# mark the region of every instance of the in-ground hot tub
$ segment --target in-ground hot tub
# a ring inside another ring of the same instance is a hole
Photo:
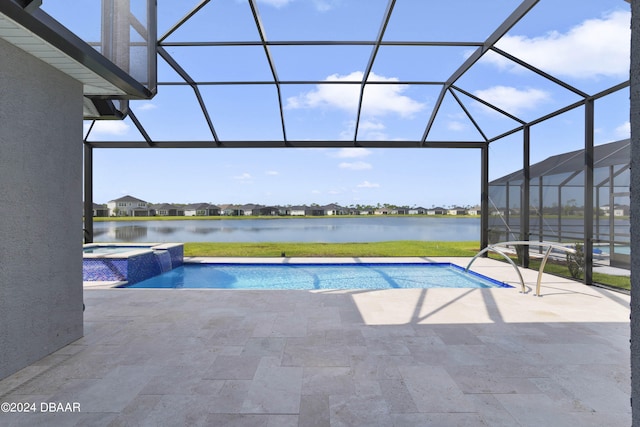
[[[133,284],[183,265],[183,243],[170,243],[156,244],[152,243],[138,244],[133,243],[119,244],[95,244],[83,244],[83,281],[118,281]]]

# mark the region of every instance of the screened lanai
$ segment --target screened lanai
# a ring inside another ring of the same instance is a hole
[[[616,210],[621,162],[599,169],[598,147],[630,138],[637,143],[640,89],[640,3],[620,0],[459,2],[347,0],[78,1],[0,0],[0,119],[0,182],[2,186],[0,271],[0,401],[17,409],[21,402],[82,406],[78,414],[2,414],[3,424],[27,425],[72,422],[89,424],[140,422],[225,424],[230,422],[284,425],[446,425],[629,425],[630,396],[639,402],[638,292],[627,295],[562,279],[542,299],[498,289],[359,292],[243,292],[87,289],[82,283],[81,226],[92,240],[91,200],[97,179],[115,179],[119,170],[95,170],[113,152],[122,159],[142,154],[133,179],[154,187],[167,174],[181,190],[195,183],[192,175],[174,176],[172,164],[161,170],[149,160],[159,152],[193,165],[177,154],[187,150],[200,157],[260,152],[296,160],[300,154],[342,148],[399,154],[424,163],[404,170],[401,178],[415,194],[427,194],[436,186],[455,192],[455,185],[472,187],[482,208],[480,246],[491,242],[492,201],[489,184],[518,170],[523,181],[503,205],[540,206],[534,195],[546,190],[572,217],[583,211],[582,237],[587,257],[585,281],[590,284],[594,247],[607,237],[597,233],[596,222],[609,220],[600,210]],[[535,164],[576,152],[570,172],[557,182],[547,173],[549,187],[537,185]],[[535,239],[535,217],[523,208],[508,213],[520,217],[519,239]],[[446,152],[446,171],[430,180],[421,178],[439,152]],[[489,259],[478,259],[484,271],[513,274],[512,266]],[[210,188],[221,187],[218,170],[203,167]],[[79,212],[84,177],[85,223]],[[632,214],[631,233],[636,237],[640,223]],[[313,159],[299,164],[306,171],[316,168]],[[637,188],[638,171],[631,170],[632,187]],[[632,196],[632,212],[638,212],[640,200]],[[639,252],[631,241],[634,270]],[[521,269],[530,282],[537,272]],[[640,420],[639,405],[634,406],[633,421]],[[462,161],[471,152],[473,165]]]
[[[551,157],[530,166],[528,183],[530,198],[528,203],[522,199],[524,184],[524,171],[520,170],[489,182],[489,235],[490,243],[519,239],[527,234],[530,240],[559,242],[564,243],[584,242],[584,215],[585,175],[584,166],[585,150],[581,149]],[[630,169],[631,147],[630,140],[626,139],[596,146],[593,151],[593,199],[594,203],[593,218],[593,236],[595,261],[617,267],[630,268],[630,191]]]
[[[565,187],[584,194],[571,197],[584,213],[585,220],[575,238],[584,242],[587,266],[585,281],[590,284],[593,244],[612,240],[595,232],[605,185],[593,163],[595,146],[629,137],[629,3],[619,0],[593,2],[537,0],[430,2],[407,0],[333,1],[159,1],[137,1],[89,1],[73,6],[77,13],[69,14],[67,2],[43,2],[42,9],[141,81],[150,91],[149,97],[85,95],[85,240],[92,242],[93,161],[103,150],[209,148],[230,148],[288,150],[312,147],[359,147],[371,149],[405,149],[408,156],[430,157],[431,149],[450,149],[451,173],[456,175],[456,152],[469,149],[476,153],[478,175],[466,180],[476,188],[482,214],[480,244],[485,248],[495,227],[489,182],[517,170],[524,180],[517,190],[511,190],[507,205],[537,198],[541,188],[531,165],[548,158],[581,150],[572,180],[580,185]],[[510,210],[508,224],[517,219],[519,226],[508,229],[521,240],[547,238],[545,230],[525,209]],[[407,185],[426,192],[429,184],[407,181]],[[117,119],[123,132],[108,132]]]

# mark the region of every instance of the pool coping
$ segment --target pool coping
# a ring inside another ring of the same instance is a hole
[[[114,253],[83,253],[83,259],[121,259],[128,258],[145,253],[151,252],[155,250],[166,250],[183,245],[182,243],[121,243],[91,243],[89,244],[83,244],[83,250],[89,248],[95,248],[117,246],[129,248],[131,250]]]

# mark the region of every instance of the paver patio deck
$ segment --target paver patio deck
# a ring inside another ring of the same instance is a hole
[[[629,296],[545,274],[541,298],[512,289],[412,289],[336,291],[293,291],[85,289],[85,337],[0,382],[0,403],[36,403],[39,412],[42,402],[79,403],[80,413],[0,413],[0,425],[180,426],[185,425],[232,426],[622,426],[631,426],[629,348]],[[485,258],[475,261],[473,270],[517,286],[517,276],[510,265]],[[522,270],[528,288],[534,287],[538,272]],[[465,266],[469,259],[437,258]]]

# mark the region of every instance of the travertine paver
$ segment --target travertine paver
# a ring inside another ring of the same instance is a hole
[[[545,276],[542,298],[520,294],[517,289],[401,289],[378,291],[282,291],[86,289],[85,337],[0,382],[0,402],[41,404],[48,402],[80,404],[80,413],[0,413],[0,426],[108,425],[115,426],[209,425],[214,426],[479,426],[621,426],[630,425],[629,296],[553,277]],[[480,258],[474,265],[474,270],[516,285],[517,277],[510,265]],[[535,286],[536,272],[523,271],[529,290]],[[464,266],[469,259],[456,260]]]

